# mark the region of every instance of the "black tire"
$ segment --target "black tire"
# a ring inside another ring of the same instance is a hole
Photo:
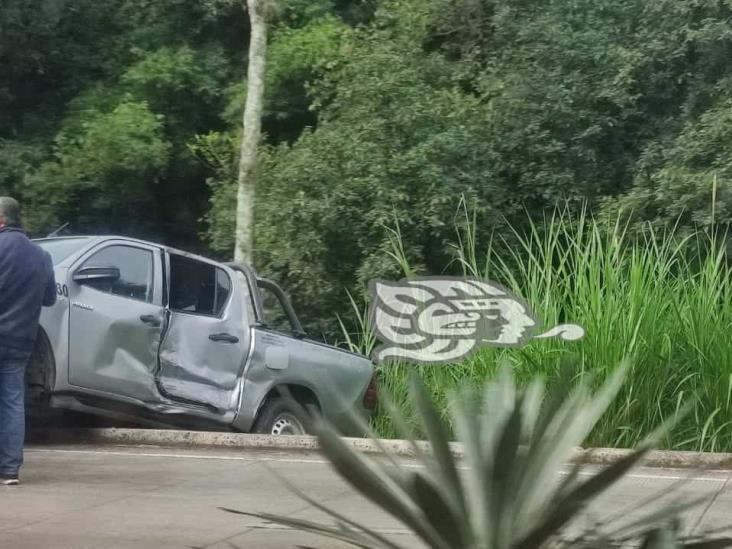
[[[27,366],[26,375],[26,411],[31,418],[42,421],[50,419],[54,414],[50,406],[50,400],[51,392],[55,382],[55,362],[50,344],[44,333],[40,331],[36,345]]]
[[[304,409],[296,403],[277,397],[268,399],[261,410],[252,430],[253,433],[279,435],[302,435],[307,434],[307,429],[308,421]]]

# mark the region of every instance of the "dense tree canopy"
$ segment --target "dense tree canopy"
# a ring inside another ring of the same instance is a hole
[[[266,107],[256,209],[256,267],[288,285],[316,329],[332,330],[336,313],[346,312],[346,290],[357,292],[370,277],[395,274],[388,231],[398,223],[409,260],[425,272],[441,272],[450,264],[455,218],[462,199],[475,214],[481,239],[508,223],[517,224],[563,202],[611,211],[621,207],[637,220],[703,225],[732,222],[732,23],[730,0],[542,0],[280,0],[268,57]],[[0,194],[14,194],[26,203],[28,227],[39,235],[66,221],[76,232],[111,231],[144,236],[226,257],[232,252],[236,162],[245,84],[248,21],[241,2],[233,0],[6,0],[0,14]]]

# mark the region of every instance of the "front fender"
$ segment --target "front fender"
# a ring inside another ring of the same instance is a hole
[[[70,305],[68,297],[68,291],[64,292],[67,282],[67,269],[56,267],[55,274],[58,289],[56,302],[52,307],[43,308],[40,319],[40,326],[47,336],[55,363],[55,381],[51,391],[62,391],[69,388],[69,336],[69,317]]]

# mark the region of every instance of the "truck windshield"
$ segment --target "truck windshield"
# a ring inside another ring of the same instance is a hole
[[[39,240],[35,241],[39,246],[50,254],[54,265],[59,263],[86,244],[88,240],[87,238],[59,238],[57,239],[53,239]]]

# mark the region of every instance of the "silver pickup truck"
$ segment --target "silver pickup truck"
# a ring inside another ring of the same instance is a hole
[[[307,338],[285,293],[274,282],[258,277],[247,265],[224,264],[153,243],[128,238],[95,236],[40,239],[35,242],[51,255],[55,268],[59,302],[43,312],[37,347],[28,370],[28,398],[31,410],[63,408],[161,426],[166,425],[200,428],[226,428],[239,431],[278,434],[298,434],[307,432],[302,410],[314,408],[345,433],[357,435],[349,419],[349,409],[368,416],[375,407],[376,395],[373,364],[366,358]]]

